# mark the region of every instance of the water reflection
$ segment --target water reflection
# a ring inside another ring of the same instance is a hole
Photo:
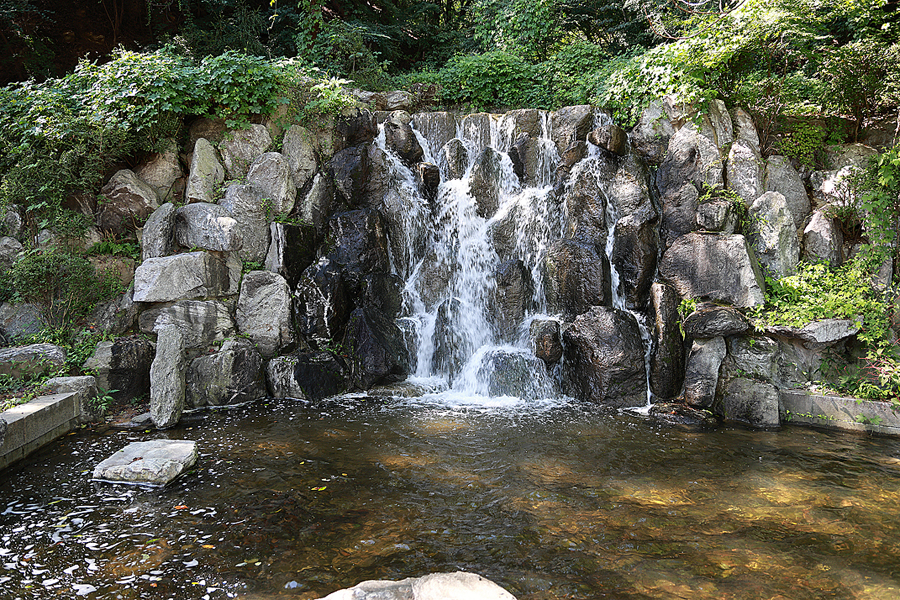
[[[789,428],[779,432],[695,431],[662,427],[640,417],[577,404],[531,405],[511,401],[490,406],[468,403],[360,398],[313,407],[284,400],[208,415],[168,433],[102,431],[68,436],[23,464],[0,474],[0,597],[177,598],[271,597],[310,598],[371,578],[398,578],[456,569],[476,571],[504,585],[521,599],[601,598],[641,599],[654,598],[895,598],[900,596],[900,561],[897,445],[893,440]],[[197,469],[164,491],[90,485],[88,479],[95,463],[130,442],[159,436],[198,440],[201,457]]]

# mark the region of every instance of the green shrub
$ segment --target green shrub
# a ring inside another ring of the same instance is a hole
[[[438,74],[438,81],[442,88],[441,97],[446,102],[462,104],[470,104],[478,108],[521,106],[540,108],[547,108],[552,104],[551,94],[542,81],[540,69],[518,56],[504,51],[493,51],[478,55],[455,55]]]

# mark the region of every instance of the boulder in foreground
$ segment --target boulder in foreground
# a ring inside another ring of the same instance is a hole
[[[363,582],[351,588],[340,590],[326,596],[321,600],[515,600],[514,596],[498,585],[476,574],[463,572],[436,573],[417,578],[410,578],[399,581],[373,580]]]
[[[132,443],[97,465],[93,472],[93,479],[99,481],[156,486],[165,486],[195,464],[198,458],[198,454],[195,441],[158,439],[149,441]]]

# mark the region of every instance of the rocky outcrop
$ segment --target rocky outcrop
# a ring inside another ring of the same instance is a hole
[[[172,202],[167,202],[154,211],[147,220],[142,228],[141,249],[141,259],[144,261],[151,258],[167,256],[172,253],[175,227],[176,206]]]
[[[766,160],[765,175],[765,191],[778,192],[784,196],[788,210],[792,217],[796,228],[801,228],[810,212],[810,201],[806,189],[800,176],[791,164],[789,159],[783,156],[773,155]]]
[[[675,130],[660,101],[652,101],[642,112],[637,124],[631,132],[631,146],[650,163],[657,165],[661,164],[666,154],[670,138],[674,135]]]
[[[291,291],[283,277],[270,271],[253,271],[244,275],[236,310],[236,320],[239,331],[247,336],[256,346],[263,358],[270,358],[294,343],[294,334],[292,324],[292,302]]]
[[[215,204],[205,203],[195,203],[176,209],[174,225],[175,237],[179,245],[185,248],[197,248],[207,250],[223,252],[237,251],[242,247],[243,239],[238,223],[225,208]]]
[[[657,269],[657,260],[659,248],[658,215],[654,209],[649,208],[625,216],[617,221],[614,231],[614,239],[611,260],[619,276],[620,287],[618,295],[625,299],[626,306],[630,309],[642,309],[646,303],[651,285]]]
[[[251,164],[272,145],[272,140],[265,125],[253,124],[249,128],[230,132],[224,138],[219,147],[225,169],[229,179],[242,179],[247,176]]]
[[[750,237],[757,257],[764,268],[776,279],[791,275],[796,271],[800,253],[799,240],[792,216],[788,210],[784,197],[777,192],[767,192],[754,201],[748,211],[753,222]]]
[[[251,262],[262,262],[266,254],[269,244],[269,223],[275,216],[275,206],[271,199],[266,197],[264,189],[254,184],[234,184],[227,188],[224,198],[219,201],[219,205],[236,223],[236,230],[241,238],[241,243],[237,250],[238,256],[243,260]]]
[[[235,323],[228,306],[223,302],[213,301],[183,300],[170,305],[157,306],[142,312],[139,318],[139,325],[142,332],[151,334],[166,326],[175,326],[181,331],[185,348],[202,348],[221,341],[235,333]]]
[[[550,115],[551,137],[558,151],[561,155],[573,142],[586,140],[588,133],[592,130],[594,121],[593,108],[589,105],[579,105],[561,108]],[[536,138],[541,133],[539,120],[529,133]]]
[[[692,338],[705,338],[724,337],[743,334],[749,331],[751,327],[746,318],[738,311],[732,307],[718,305],[711,303],[703,303],[684,319],[683,326],[686,335]]]
[[[143,161],[135,170],[135,175],[154,189],[159,200],[166,201],[181,201],[180,192],[183,192],[183,183],[176,185],[184,176],[179,159],[177,143],[172,138],[163,142],[161,150],[153,155],[150,159]]]
[[[514,351],[503,348],[488,350],[483,356],[477,372],[478,380],[487,384],[477,391],[491,397],[512,396],[527,400],[535,400],[555,397],[559,394],[552,380],[548,375],[545,363],[537,357],[523,351]]]
[[[472,169],[470,181],[470,194],[476,201],[476,215],[486,219],[494,215],[499,205],[501,157],[497,151],[491,148],[487,148],[479,155]]]
[[[423,150],[410,124],[409,114],[394,112],[389,119],[384,122],[385,144],[408,165],[412,165],[422,160],[424,155]],[[406,116],[402,118],[401,114]]]
[[[610,301],[608,264],[598,254],[592,245],[571,240],[559,240],[548,250],[545,267],[545,292],[548,306],[553,313],[561,312],[568,321],[596,306],[608,305]]]
[[[217,352],[195,358],[187,367],[185,397],[187,406],[193,408],[239,404],[256,400],[265,397],[266,389],[262,358],[250,340],[239,338],[226,340]]]
[[[495,308],[495,326],[500,339],[509,342],[515,341],[518,336],[518,327],[532,303],[533,287],[531,275],[521,260],[509,260],[499,265],[496,272],[496,285],[492,304]]]
[[[765,164],[757,147],[746,141],[739,139],[730,147],[726,169],[726,174],[729,188],[733,190],[749,205],[765,191],[764,178],[764,172]]]
[[[292,125],[284,135],[282,153],[287,161],[295,187],[301,190],[313,177],[317,170],[317,159],[315,155],[315,140],[310,131],[299,125]]]
[[[296,199],[297,191],[294,181],[291,166],[281,153],[273,152],[267,152],[257,157],[249,168],[246,179],[247,183],[254,185],[260,189],[263,197],[264,212],[270,212],[271,216],[280,215],[288,215],[293,210]]]
[[[240,262],[236,263],[227,257],[206,252],[190,252],[172,256],[153,258],[144,261],[135,271],[134,290],[133,298],[135,302],[169,302],[178,300],[233,295],[237,292],[237,281],[240,275]]]
[[[835,267],[842,264],[843,235],[840,229],[824,210],[816,210],[803,232],[803,258],[811,262],[824,261]]]
[[[378,384],[394,383],[405,379],[408,374],[409,358],[402,334],[394,321],[385,317],[381,312],[364,308],[357,308],[350,315],[343,340],[343,345],[349,357],[350,374],[354,385],[362,389],[368,389]]]
[[[272,223],[269,228],[271,241],[265,259],[264,265],[266,270],[274,272],[284,277],[291,289],[295,288],[304,270],[314,262],[316,257],[316,230],[312,225],[304,224],[292,224]]]
[[[317,353],[297,353],[271,359],[266,368],[266,380],[270,395],[275,398],[291,398],[317,400],[336,395],[348,389],[349,383],[347,370],[342,360],[332,353],[326,352]]]
[[[103,198],[97,218],[98,225],[102,231],[121,237],[133,232],[159,205],[158,197],[154,189],[135,175],[131,170],[124,169],[115,173],[108,182],[100,191]]]
[[[200,138],[195,142],[185,193],[186,202],[214,202],[219,194],[219,190],[225,179],[225,171],[219,160],[214,148],[206,139]]]

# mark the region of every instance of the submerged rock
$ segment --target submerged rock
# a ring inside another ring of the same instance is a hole
[[[721,409],[722,418],[729,421],[737,421],[756,428],[771,428],[780,426],[779,408],[779,392],[772,384],[744,378],[736,378],[726,383]]]
[[[544,363],[541,359],[525,352],[502,349],[495,349],[487,352],[477,367],[477,377],[479,381],[486,382],[486,389],[482,390],[490,397],[512,396],[527,400],[534,400],[555,397],[557,392]]]
[[[399,581],[365,581],[353,587],[335,592],[321,599],[324,600],[515,600],[515,597],[496,584],[476,574],[461,572],[453,573],[436,573],[417,578],[410,578]]]
[[[713,426],[717,424],[715,417],[708,411],[694,408],[682,404],[667,402],[654,404],[650,409],[649,415],[659,421],[673,425],[702,426]]]
[[[141,442],[133,442],[97,465],[93,472],[92,478],[97,481],[137,484],[156,486],[165,486],[195,464],[199,458],[195,441],[158,439]]]

